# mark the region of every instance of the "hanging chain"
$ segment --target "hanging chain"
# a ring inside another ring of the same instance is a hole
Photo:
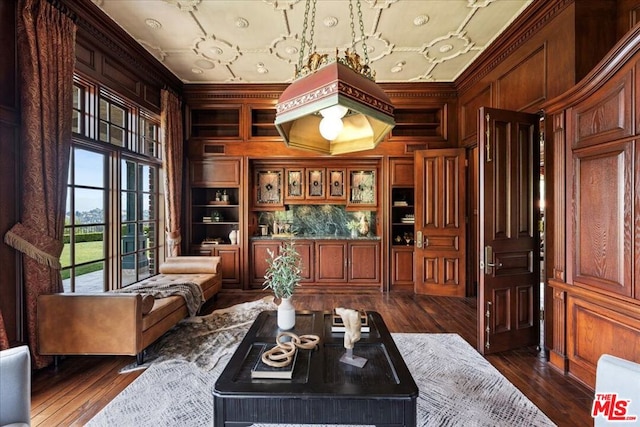
[[[314,33],[315,29],[316,13],[316,0],[312,0],[313,7],[312,8],[311,24],[310,35],[309,45],[310,47],[309,54],[310,54],[316,51],[316,47],[314,43]]]
[[[364,61],[365,59],[364,65],[368,65],[369,63],[368,53],[365,34],[363,21],[361,8],[361,4],[360,0],[356,0],[356,2],[358,10],[358,16],[362,42],[364,57]],[[354,42],[355,44],[355,37],[356,36],[352,35]]]
[[[352,0],[349,0],[349,8],[350,18],[351,38],[351,46],[354,51],[355,51],[355,45],[356,41],[355,30],[353,7]]]
[[[312,0],[306,0],[304,17],[303,26],[301,37],[301,45],[296,73],[297,74],[299,73],[303,66],[304,55],[306,43],[306,36],[308,25],[308,21],[310,2]],[[314,1],[315,6],[315,0]]]

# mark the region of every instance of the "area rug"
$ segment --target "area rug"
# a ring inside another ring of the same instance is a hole
[[[269,297],[261,300],[243,304],[202,317],[182,322],[150,349],[145,371],[89,422],[87,426],[213,426],[213,385],[236,347],[259,312],[266,309],[276,309]],[[554,425],[536,406],[459,335],[442,333],[437,334],[393,333],[393,337],[420,390],[417,402],[417,418],[419,426],[549,426]]]

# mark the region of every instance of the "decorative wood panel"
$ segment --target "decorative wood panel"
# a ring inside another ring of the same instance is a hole
[[[390,159],[390,166],[391,186],[405,186],[412,187],[414,184],[414,162],[412,158],[410,159]]]
[[[316,282],[332,283],[347,282],[347,245],[342,242],[316,242],[316,259],[315,263],[316,269]]]
[[[391,249],[392,259],[391,272],[392,270],[391,287],[399,285],[409,285],[413,288],[414,280],[413,255],[413,248],[394,248]]]
[[[305,241],[295,240],[295,248],[299,255],[300,255],[302,267],[301,272],[301,278],[300,283],[314,282],[315,278],[314,264],[315,256],[315,245],[313,241]]]
[[[190,166],[191,182],[192,185],[215,185],[219,186],[230,185],[240,185],[240,162],[236,159],[213,159],[211,160],[196,160],[192,161]]]
[[[574,281],[627,296],[632,296],[632,237],[633,229],[631,214],[633,192],[632,179],[633,146],[630,142],[594,147],[576,152],[574,156],[574,187],[573,192],[575,204],[573,215],[575,251],[574,268]]]
[[[591,298],[587,299],[569,294],[567,301],[567,354],[569,362],[569,370],[574,373],[591,387],[595,386],[595,372],[598,359],[605,352],[622,358],[640,363],[640,354],[637,348],[637,344],[640,340],[640,313],[620,310],[620,307],[613,306],[605,301],[599,301]]]
[[[528,110],[529,107],[537,105],[546,98],[547,74],[546,47],[543,45],[535,49],[525,58],[498,78],[496,82],[497,96],[497,106],[501,108],[518,111],[524,110]]]
[[[632,135],[633,131],[632,108],[633,81],[631,69],[625,73],[617,76],[604,85],[598,96],[590,97],[571,109],[571,118],[573,125],[572,147],[577,148],[613,140]]]
[[[460,119],[461,137],[465,146],[477,145],[478,113],[480,107],[493,105],[491,94],[491,85],[488,85],[480,90],[476,95],[463,103],[460,110]]]
[[[380,283],[380,243],[375,241],[373,242],[354,242],[348,244],[348,254],[349,258],[348,267],[348,281],[351,283]]]

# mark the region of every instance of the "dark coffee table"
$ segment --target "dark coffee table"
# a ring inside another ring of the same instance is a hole
[[[279,332],[275,311],[265,311],[258,316],[215,384],[214,391],[214,426],[240,426],[255,423],[326,424],[359,424],[385,426],[415,426],[418,389],[381,316],[375,312],[367,312],[370,332],[362,334],[361,340],[355,344],[354,355],[369,359],[363,369],[338,361],[345,351],[343,345],[343,333],[331,333],[331,312],[301,311],[296,313],[296,324],[292,332],[298,335],[313,334],[322,337],[318,350],[299,350],[292,379],[251,379],[251,371],[263,345],[274,343]]]

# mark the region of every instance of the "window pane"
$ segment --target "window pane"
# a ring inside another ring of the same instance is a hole
[[[74,151],[74,165],[75,181],[77,185],[105,188],[104,175],[104,164],[105,156],[106,155],[76,148]]]
[[[78,111],[74,110],[72,112],[72,132],[76,133],[80,133],[80,128],[81,130],[80,123],[80,114]]]
[[[132,192],[123,192],[121,200],[122,205],[121,208],[121,219],[123,222],[136,221],[136,194]]]
[[[62,268],[69,267],[71,264],[71,247],[70,243],[71,228],[65,228],[63,237],[64,243],[63,249],[61,255],[60,260]]]
[[[152,194],[146,193],[140,195],[141,202],[141,206],[139,220],[146,220],[155,219],[155,213],[152,208],[154,197]]]
[[[108,134],[108,125],[106,122],[100,121],[99,126],[99,140],[104,142],[108,142],[109,141]]]
[[[112,104],[111,107],[110,114],[111,112],[110,118],[110,122],[122,128],[126,127],[125,126],[125,110],[117,106]]]
[[[121,250],[123,254],[128,254],[133,253],[136,249],[136,237],[135,233],[136,229],[136,224],[126,224],[122,226],[122,238],[121,236],[122,245]]]
[[[133,161],[121,160],[121,189],[125,190],[136,191],[136,165]]]
[[[75,272],[75,292],[82,293],[99,293],[105,291],[105,273],[104,262],[97,262],[90,264],[76,267]]]
[[[144,234],[146,234],[148,247],[155,247],[156,245],[156,229],[155,222],[148,222],[144,224]]]
[[[81,264],[97,260],[101,260],[105,258],[105,245],[104,226],[85,226],[75,228],[75,239],[73,259],[74,264]]]
[[[110,129],[110,138],[109,142],[112,144],[117,145],[123,147],[125,146],[124,143],[125,142],[124,137],[124,130],[116,126],[112,125],[111,125],[109,129]]]
[[[73,108],[77,110],[81,109],[81,104],[82,90],[79,86],[74,86],[73,89]]]
[[[144,192],[148,192],[152,191],[152,185],[155,181],[155,168],[147,165],[140,165],[140,185],[139,190]]]
[[[93,189],[75,188],[74,192],[75,204],[74,220],[75,224],[87,224],[106,223],[106,217],[104,207],[104,190]]]
[[[140,267],[138,271],[138,280],[142,280],[155,274],[151,268],[151,264],[150,260],[152,256],[153,252],[150,250],[146,250],[141,253],[141,259],[146,260]]]
[[[103,99],[100,99],[99,106],[99,118],[104,121],[109,121],[109,105],[107,101]]]

